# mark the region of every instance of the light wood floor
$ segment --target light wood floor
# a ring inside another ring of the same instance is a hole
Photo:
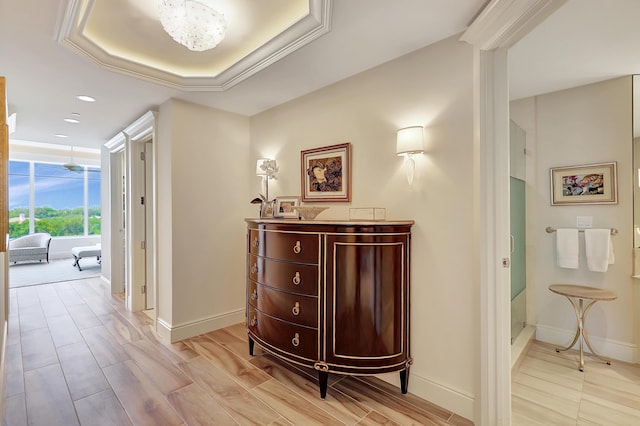
[[[331,376],[326,401],[319,398],[315,372],[280,363],[257,348],[255,357],[249,357],[244,326],[240,324],[170,345],[160,344],[151,330],[149,318],[143,314],[131,314],[126,311],[120,298],[109,295],[105,284],[100,278],[10,289],[10,316],[5,377],[5,394],[2,424],[9,426],[34,425],[275,425],[406,425],[415,424],[438,425],[472,425],[469,421],[410,394],[402,395],[398,389],[374,378]]]
[[[574,425],[587,426],[596,425],[635,426],[640,425],[640,367],[613,360],[611,367],[594,358],[586,357],[584,373],[578,370],[579,356],[577,351],[555,353],[555,346],[534,341],[517,371],[512,375],[512,422],[513,426],[538,425]]]

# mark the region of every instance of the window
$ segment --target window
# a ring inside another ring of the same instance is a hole
[[[76,171],[67,170],[60,164],[18,161],[9,161],[9,202],[10,234],[12,238],[34,232],[47,232],[54,236],[83,236],[100,234],[100,169],[89,167]]]

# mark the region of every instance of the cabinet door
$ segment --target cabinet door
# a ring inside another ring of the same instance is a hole
[[[327,333],[326,362],[330,365],[352,366],[358,371],[366,372],[368,368],[397,365],[407,360],[408,354],[408,281],[409,235],[391,235],[360,234],[356,235],[326,235],[326,298],[327,314],[325,320]]]

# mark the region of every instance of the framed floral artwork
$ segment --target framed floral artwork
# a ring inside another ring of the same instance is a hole
[[[302,202],[351,202],[351,143],[345,143],[301,151],[301,180]]]
[[[551,188],[551,205],[607,204],[617,204],[617,162],[612,162],[593,164],[550,168]]]

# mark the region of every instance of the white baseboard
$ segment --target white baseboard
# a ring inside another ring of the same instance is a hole
[[[172,343],[202,334],[239,323],[245,321],[245,309],[243,308],[238,310],[232,311],[196,321],[175,325],[170,324],[160,318],[157,319],[157,331],[161,338]]]
[[[474,419],[474,396],[433,381],[414,372],[415,368],[411,368],[409,378],[409,385],[408,389],[409,393],[416,395],[458,415],[470,420]],[[397,373],[388,373],[378,376],[382,379],[399,387],[399,377]]]
[[[637,345],[618,341],[611,339],[605,339],[595,336],[589,336],[589,340],[597,353],[605,357],[610,358],[629,363],[635,363],[638,359],[638,349]],[[536,339],[543,342],[549,343],[563,347],[570,343],[575,334],[575,330],[569,330],[537,324]],[[584,345],[585,352],[590,352],[587,346]],[[573,348],[579,350],[578,342]]]

